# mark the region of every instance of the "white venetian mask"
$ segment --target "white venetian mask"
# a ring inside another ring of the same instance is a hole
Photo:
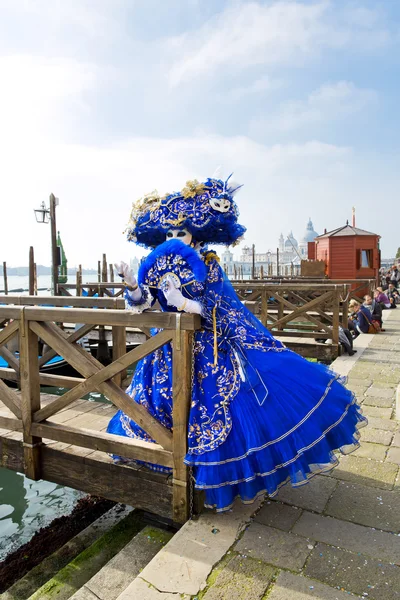
[[[210,198],[209,203],[212,208],[218,212],[224,213],[229,211],[231,204],[230,200],[229,200],[225,198]]]

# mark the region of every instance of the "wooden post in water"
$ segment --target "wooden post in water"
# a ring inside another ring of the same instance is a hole
[[[262,264],[260,267],[260,278],[263,279],[264,279],[264,269]]]
[[[254,281],[256,275],[255,268],[255,244],[252,244],[252,262],[251,277]]]
[[[76,273],[76,296],[81,296],[82,294],[82,265],[79,265],[78,269]]]
[[[59,260],[57,243],[56,220],[56,205],[58,201],[52,193],[49,200],[50,204],[50,216],[51,238],[52,266],[51,264],[52,272],[52,295],[58,295],[58,268]]]
[[[98,283],[102,282],[101,281],[101,261],[98,261]]]
[[[99,332],[98,346],[97,355],[97,359],[104,364],[108,364],[110,361],[110,352],[106,338],[106,335],[104,326],[99,326],[98,330]],[[106,254],[103,254],[102,258],[101,269],[101,282],[107,282],[107,263]],[[99,286],[99,297],[103,297],[105,295],[105,290]],[[126,350],[126,344],[125,346],[124,353]],[[99,268],[100,266],[100,260],[99,262]],[[118,375],[117,380],[118,382]]]
[[[107,282],[107,263],[106,254],[103,254],[102,263],[102,282]]]
[[[279,248],[277,248],[277,256],[276,260],[277,268],[277,275],[279,278],[280,273],[279,260]]]
[[[38,296],[38,291],[37,274],[37,265],[35,261],[34,266],[34,295]]]
[[[114,283],[114,268],[112,264],[110,262],[109,267],[109,278],[110,282]]]
[[[29,253],[29,285],[28,292],[29,290],[29,295],[34,295],[34,250],[32,246],[30,246]]]
[[[3,261],[3,270],[4,288],[4,294],[7,295],[8,295],[8,285],[7,272],[7,268],[6,263],[7,262]]]

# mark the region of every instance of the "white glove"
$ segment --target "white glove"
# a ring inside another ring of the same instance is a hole
[[[183,311],[190,313],[201,314],[202,310],[202,306],[199,302],[185,298],[180,290],[176,288],[174,283],[172,279],[168,277],[162,290],[167,301],[167,305],[173,306]]]
[[[132,270],[127,263],[122,261],[119,263],[114,263],[114,266],[118,274],[125,282],[128,285],[137,289],[132,290],[128,290],[129,295],[131,296],[133,300],[138,301],[142,294],[141,288],[137,287],[137,281]]]

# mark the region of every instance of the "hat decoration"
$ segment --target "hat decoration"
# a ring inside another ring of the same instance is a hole
[[[171,229],[185,229],[189,231],[195,240],[211,243],[230,245],[236,243],[247,229],[237,222],[239,212],[233,196],[241,186],[230,182],[230,175],[226,181],[209,177],[205,182],[199,182],[195,180],[188,181],[181,192],[176,192],[160,197],[156,191],[145,196],[133,204],[127,231],[127,239],[147,247],[157,246],[165,241],[167,231]]]

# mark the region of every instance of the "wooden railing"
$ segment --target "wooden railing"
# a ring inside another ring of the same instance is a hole
[[[89,297],[95,296],[96,294],[99,296],[104,296],[114,298],[122,296],[125,288],[124,284],[111,282],[87,282],[89,283],[69,284],[58,284],[58,292],[60,296],[71,296],[71,292],[74,291],[78,297],[82,294],[82,290],[86,291]]]
[[[124,310],[72,308],[58,308],[8,305],[0,307],[0,321],[3,325],[0,335],[0,353],[9,363],[10,369],[0,369],[0,399],[12,414],[0,414],[0,428],[22,432],[25,474],[32,479],[40,479],[42,472],[41,456],[44,438],[172,468],[173,504],[171,511],[174,521],[181,524],[187,520],[189,507],[189,472],[183,461],[187,448],[187,429],[191,390],[192,335],[200,326],[199,315],[164,313],[145,313],[137,315]],[[173,384],[173,432],[167,429],[149,414],[143,406],[133,401],[120,387],[123,372],[131,365],[160,348],[168,342],[172,342]],[[96,431],[69,426],[51,421],[51,417],[91,391],[98,391],[138,424],[155,440],[155,444]],[[69,390],[45,406],[41,405],[40,384],[54,384],[52,376],[40,373],[40,366],[49,355],[38,358],[38,341],[40,337],[51,349],[50,353],[61,355],[82,376],[65,378],[61,385]],[[75,342],[93,326],[111,326],[116,335],[117,350],[112,363],[104,366]],[[127,326],[145,330],[155,326],[161,331],[131,351],[126,352],[125,334]],[[3,381],[12,369],[21,389],[21,397]],[[20,338],[19,357],[13,356],[5,346],[17,334]],[[62,328],[60,323],[80,323],[83,327],[69,336]],[[53,303],[62,299],[51,298]]]
[[[277,337],[304,356],[331,360],[337,357],[339,352],[339,324],[341,323],[347,327],[347,311],[349,291],[349,286],[326,284],[303,284],[288,282],[277,284],[263,283],[259,282],[232,282],[239,297],[245,304],[252,305],[252,310],[264,325]],[[330,345],[320,344],[315,340],[330,340]]]
[[[235,280],[231,279],[231,283],[235,286],[238,284],[273,284],[297,284],[306,285],[310,284],[329,285],[343,285],[350,286],[350,297],[362,302],[362,297],[366,294],[374,295],[372,294],[377,285],[376,279],[333,279],[313,277],[289,276],[272,276],[243,281],[240,278]]]

